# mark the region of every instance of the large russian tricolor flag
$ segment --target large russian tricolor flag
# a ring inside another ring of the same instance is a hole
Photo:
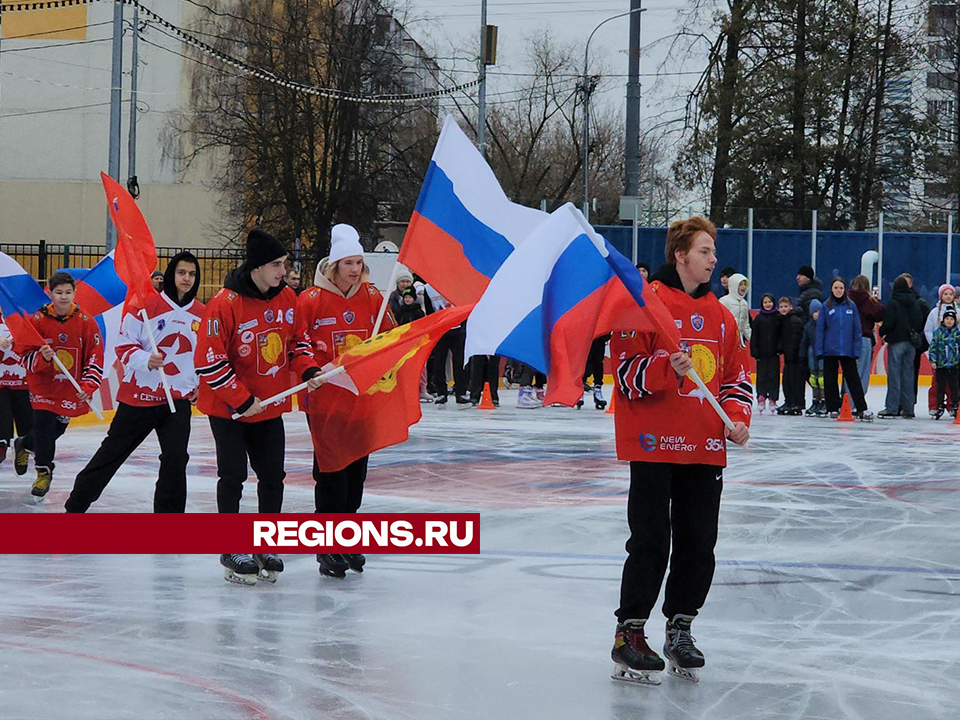
[[[645,286],[637,268],[593,230],[580,211],[568,203],[550,215],[501,266],[468,319],[465,357],[495,354],[523,362],[549,375],[545,403],[571,406],[583,397],[582,377],[592,339],[614,330],[655,331],[663,337],[665,347],[676,348],[680,339],[674,320],[660,299]]]
[[[492,170],[452,117],[447,115],[400,250],[398,261],[417,273],[454,304],[469,304],[477,301],[500,266],[537,226],[547,219],[547,213],[511,202],[503,192]]]
[[[0,308],[4,321],[18,345],[41,347],[45,342],[33,325],[29,318],[48,302],[49,298],[40,286],[15,259],[0,251]]]

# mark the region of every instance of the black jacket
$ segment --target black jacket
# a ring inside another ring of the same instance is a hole
[[[782,325],[780,341],[780,351],[783,355],[785,362],[807,361],[805,357],[801,358],[801,348],[804,331],[804,322],[800,308],[796,308],[782,318]]]
[[[684,291],[683,285],[675,266],[670,264],[663,264],[654,275],[650,277],[650,281],[660,281],[665,285],[674,289]],[[712,290],[709,282],[699,285],[691,296],[692,298],[697,299],[704,296]]]
[[[394,314],[398,325],[404,325],[426,316],[423,309],[419,303],[415,302],[410,305],[401,304],[399,310]]]
[[[916,296],[912,289],[894,292],[885,309],[883,323],[880,328],[880,334],[891,344],[910,340],[910,331],[914,330],[922,336],[925,319]]]
[[[775,310],[769,313],[762,311],[754,317],[752,324],[752,333],[750,341],[750,348],[751,356],[755,358],[762,358],[776,356],[779,352],[781,330],[783,317]]]
[[[800,309],[802,313],[802,319],[805,321],[810,318],[809,307],[813,299],[823,301],[824,297],[822,283],[819,278],[813,278],[809,283],[802,287],[798,287],[799,295],[796,307]]]

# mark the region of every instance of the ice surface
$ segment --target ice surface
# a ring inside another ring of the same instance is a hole
[[[225,583],[214,556],[6,556],[0,559],[0,719],[319,718],[665,718],[944,720],[960,717],[960,496],[958,426],[922,418],[866,424],[790,417],[757,416],[750,448],[732,451],[726,475],[715,583],[693,631],[708,660],[698,685],[665,676],[656,688],[614,682],[610,655],[623,552],[628,468],[614,458],[612,417],[592,409],[515,410],[515,394],[505,391],[501,410],[490,412],[429,407],[407,444],[374,455],[364,504],[365,511],[481,511],[481,556],[370,557],[364,574],[337,580],[319,577],[313,556],[286,556],[287,569],[276,586],[242,587]],[[73,478],[104,435],[102,428],[72,428],[60,442],[53,488],[45,503],[34,505],[29,495],[30,475],[18,479],[9,460],[0,468],[0,512],[61,512]],[[110,485],[92,511],[150,511],[158,448],[152,437]],[[288,415],[286,511],[311,512],[310,446],[302,415]],[[198,417],[192,429],[189,512],[215,510],[214,452],[208,424]],[[647,627],[654,648],[662,644],[662,619],[656,616]],[[882,408],[882,390],[872,390],[870,407]],[[254,510],[252,486],[245,493],[244,510]]]

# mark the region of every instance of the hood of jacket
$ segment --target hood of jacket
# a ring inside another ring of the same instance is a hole
[[[265,301],[269,301],[281,293],[288,286],[283,281],[276,287],[269,288],[266,293],[262,293],[253,281],[251,277],[251,269],[244,263],[227,275],[224,285],[226,289],[236,292],[242,296]]]
[[[362,281],[353,286],[345,293],[344,293],[330,280],[323,274],[329,264],[328,258],[323,258],[318,264],[315,272],[314,283],[317,287],[328,291],[340,297],[349,299],[355,295],[363,284]]]
[[[749,290],[749,280],[744,274],[736,273],[728,278],[728,295],[733,298],[740,300],[741,299],[746,302],[745,296],[743,297],[739,295],[738,289],[741,282],[746,281],[747,283],[747,287]]]
[[[195,255],[188,251],[182,251],[173,256],[166,268],[164,274],[164,288],[163,292],[170,298],[173,303],[181,307],[186,307],[196,298],[201,282],[201,271],[200,264]],[[180,261],[188,261],[195,264],[197,273],[195,282],[191,290],[186,293],[183,300],[179,300],[175,282],[176,267]]]
[[[667,286],[685,293],[683,285],[675,266],[670,264],[663,264],[650,279],[652,281],[659,281]],[[701,298],[711,292],[711,287],[709,282],[699,285],[691,296],[695,299]]]

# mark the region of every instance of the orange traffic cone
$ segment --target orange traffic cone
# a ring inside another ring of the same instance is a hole
[[[610,400],[606,410],[604,414],[615,414],[614,405],[614,399],[617,393],[616,388],[613,388],[611,394]]]
[[[484,386],[481,397],[481,401],[477,409],[486,410],[492,410],[496,409],[492,401],[489,383]]]
[[[851,411],[850,400],[850,396],[845,394],[843,398],[843,402],[840,413],[837,419],[840,422],[853,422],[854,418]]]
[[[953,423],[951,424],[956,425],[960,425],[960,411],[958,411]]]

